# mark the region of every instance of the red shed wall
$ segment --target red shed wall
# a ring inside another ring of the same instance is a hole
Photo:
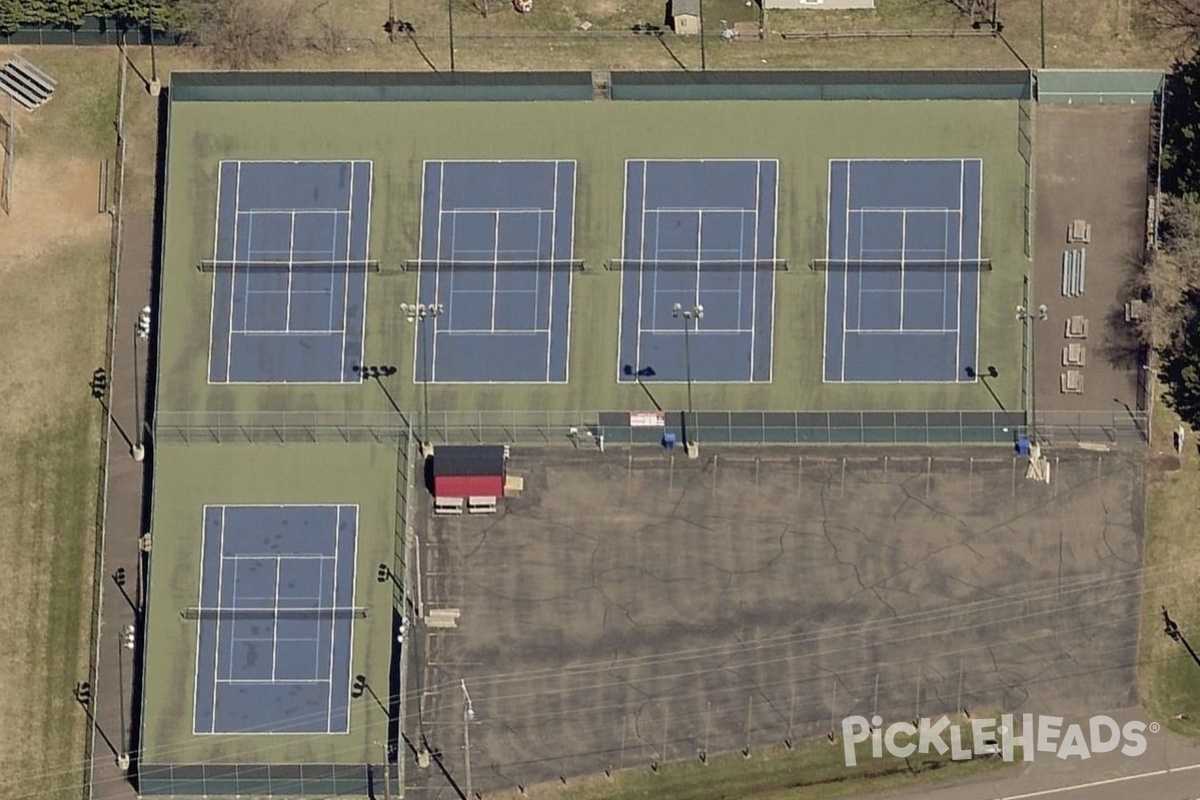
[[[435,480],[434,493],[436,497],[460,497],[464,498],[472,496],[495,497],[503,497],[503,478],[499,476],[436,476]]]

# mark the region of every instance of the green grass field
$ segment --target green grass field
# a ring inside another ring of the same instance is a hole
[[[194,736],[192,732],[196,680],[197,621],[181,619],[179,611],[199,605],[202,510],[206,504],[355,504],[359,505],[354,605],[367,608],[368,616],[354,620],[351,674],[362,673],[386,704],[392,637],[392,584],[375,581],[378,563],[392,564],[395,535],[397,445],[314,445],[279,446],[160,446],[156,452],[155,529],[148,607],[142,764],[201,763],[373,763],[381,757],[376,741],[387,740],[387,717],[369,693],[351,701],[349,735]]]
[[[618,384],[617,341],[621,274],[596,267],[620,254],[625,158],[763,157],[780,159],[778,255],[791,261],[792,271],[776,274],[773,381],[769,384],[697,384],[695,407],[714,410],[994,410],[997,402],[978,384],[872,385],[822,383],[825,274],[806,269],[808,260],[825,255],[828,162],[830,158],[980,157],[984,160],[983,251],[996,265],[981,277],[980,362],[997,365],[1001,375],[991,385],[1007,409],[1020,408],[1020,329],[1011,319],[1028,266],[1022,252],[1023,163],[1017,150],[1018,105],[1015,101],[613,102],[242,103],[176,102],[172,110],[164,270],[159,411],[387,411],[384,393],[343,386],[206,384],[212,275],[197,272],[195,264],[213,252],[217,162],[227,158],[366,158],[375,162],[370,253],[386,265],[417,257],[423,159],[577,158],[575,253],[593,267],[573,279],[569,383],[556,385],[431,386],[430,406],[438,410],[614,410],[651,408],[637,385]],[[415,274],[372,275],[368,283],[365,363],[398,365],[389,389],[401,408],[417,408],[421,389],[413,381],[414,329],[397,310],[398,303],[415,300]],[[665,407],[684,407],[684,387],[668,386],[658,396]]]

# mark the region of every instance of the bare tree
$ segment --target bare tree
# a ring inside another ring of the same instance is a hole
[[[210,49],[217,62],[227,67],[237,69],[276,62],[295,45],[292,30],[298,11],[296,2],[286,9],[271,8],[260,0],[182,0],[181,6],[187,31],[187,37],[193,44]]]
[[[1163,197],[1162,219],[1165,235],[1162,246],[1138,274],[1140,294],[1149,298],[1149,314],[1138,323],[1139,340],[1167,354],[1179,347],[1196,312],[1192,303],[1200,292],[1200,200]]]
[[[1200,0],[1147,0],[1146,7],[1147,18],[1151,24],[1173,36],[1181,49],[1191,49],[1200,43]]]

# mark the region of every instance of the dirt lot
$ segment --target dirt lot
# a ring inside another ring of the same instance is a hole
[[[453,780],[465,788],[463,680],[476,715],[469,731],[473,788],[490,791],[603,770],[782,742],[785,737],[821,736],[848,714],[878,712],[887,721],[952,712],[964,706],[1069,713],[1131,706],[1137,631],[1138,501],[1142,466],[1115,454],[1080,453],[1058,460],[1051,485],[1026,482],[1022,464],[997,452],[925,453],[750,451],[722,450],[695,462],[642,450],[636,454],[609,452],[515,451],[510,470],[525,477],[524,496],[506,500],[499,517],[426,517],[418,529],[425,609],[457,608],[462,612],[455,629],[418,628],[409,691],[407,738],[417,744],[423,734]],[[414,798],[456,796],[437,765],[407,770]]]
[[[1140,265],[1146,229],[1146,169],[1150,136],[1149,106],[1071,108],[1040,106],[1037,111],[1035,148],[1036,186],[1034,302],[1048,305],[1049,320],[1037,324],[1035,346],[1037,405],[1038,411],[1122,411],[1121,403],[1137,407],[1138,352],[1124,318],[1124,302],[1129,299],[1128,280]],[[1079,313],[1088,318],[1089,337],[1081,342],[1086,348],[1083,395],[1061,393],[1062,355],[1066,318]],[[1085,246],[1066,242],[1067,226],[1078,217],[1092,224],[1092,241],[1086,245],[1086,282],[1083,297],[1063,298],[1061,265],[1064,249]]]

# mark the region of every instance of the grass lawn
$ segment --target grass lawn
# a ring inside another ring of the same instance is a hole
[[[103,361],[108,269],[108,220],[96,210],[98,160],[110,154],[116,53],[48,49],[38,53],[38,63],[61,81],[54,100],[34,114],[19,115],[12,217],[0,217],[0,280],[5,288],[0,294],[0,367],[6,376],[0,394],[0,512],[0,560],[6,569],[6,614],[0,616],[0,712],[9,722],[0,733],[0,797],[78,797],[84,776],[82,757],[86,718],[71,695],[75,682],[86,678],[88,667],[100,409],[86,388],[91,372]]]
[[[833,744],[822,738],[798,742],[792,750],[780,747],[752,752],[747,759],[740,752],[711,757],[704,765],[698,759],[662,765],[656,773],[647,768],[618,770],[609,779],[602,775],[572,780],[567,784],[556,782],[526,788],[527,797],[556,800],[632,800],[643,797],[658,800],[710,800],[714,798],[737,798],[741,800],[835,800],[891,790],[913,789],[934,782],[965,779],[1012,765],[996,757],[956,762],[949,755],[917,754],[906,760],[890,756],[872,759],[870,741],[857,746],[858,766],[850,769],[845,764],[842,743]],[[523,795],[517,790],[491,796],[505,800],[519,800]],[[1020,749],[1016,750],[1013,763],[1021,762]],[[897,743],[904,744],[906,739],[901,735]]]
[[[1142,632],[1140,646],[1139,690],[1145,708],[1157,719],[1176,732],[1194,735],[1200,734],[1200,667],[1192,661],[1184,649],[1165,635],[1161,609],[1164,605],[1194,647],[1200,647],[1200,597],[1195,589],[1200,578],[1200,559],[1194,545],[1200,494],[1200,465],[1195,436],[1189,429],[1182,455],[1175,470],[1172,436],[1180,419],[1161,401],[1156,404],[1154,421],[1153,466],[1146,494],[1146,517],[1144,563]],[[1183,713],[1188,719],[1175,719]]]

